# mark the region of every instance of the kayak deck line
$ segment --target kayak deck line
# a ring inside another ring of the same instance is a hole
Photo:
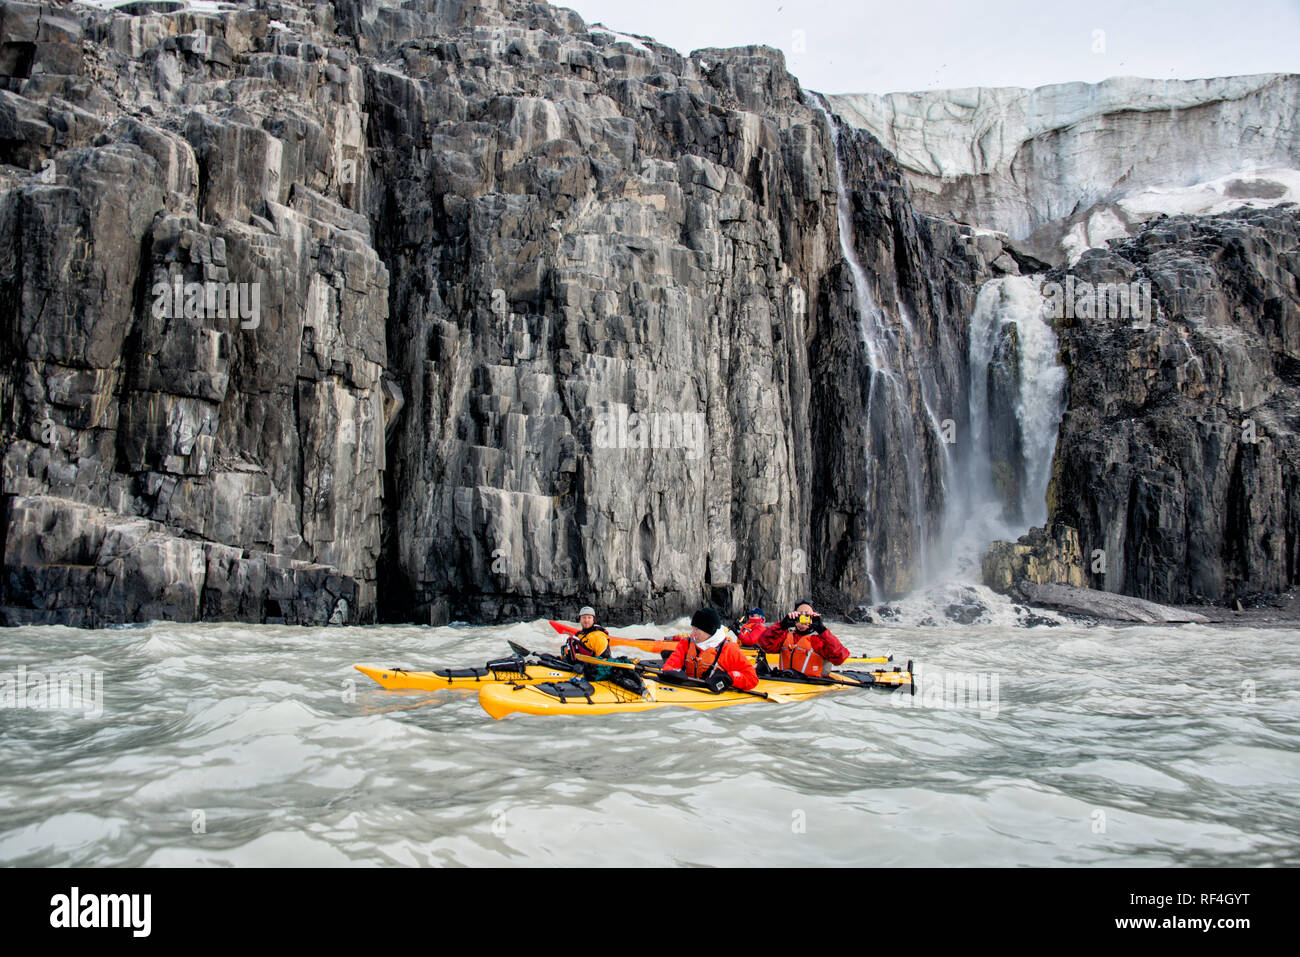
[[[491,683],[520,683],[527,684],[568,679],[574,675],[573,671],[562,671],[548,665],[524,665],[522,671],[486,668],[436,669],[432,671],[418,671],[399,668],[380,668],[357,664],[354,668],[388,690],[439,690],[447,688],[475,689]],[[476,674],[455,674],[455,672],[476,672]]]

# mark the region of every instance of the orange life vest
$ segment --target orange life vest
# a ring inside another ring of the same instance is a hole
[[[816,652],[810,635],[801,635],[796,632],[788,632],[780,647],[780,669],[785,670],[793,670],[807,675],[821,677],[829,670],[828,662]]]
[[[701,651],[695,642],[691,641],[684,657],[682,670],[688,677],[703,679],[713,666],[726,642],[722,642],[714,649],[706,651]]]

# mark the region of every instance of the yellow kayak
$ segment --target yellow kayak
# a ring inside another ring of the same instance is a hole
[[[360,672],[375,681],[387,690],[436,690],[448,688],[478,688],[495,683],[504,682],[524,685],[565,680],[574,676],[574,672],[543,665],[532,664],[524,666],[522,670],[505,670],[488,667],[436,669],[432,671],[410,671],[398,668],[379,668],[361,665],[353,666]]]
[[[501,683],[484,685],[479,692],[479,704],[496,720],[515,713],[541,715],[600,715],[651,710],[668,706],[686,707],[702,710],[763,701],[762,697],[734,690],[713,693],[707,690],[664,683],[645,677],[650,700],[611,682],[555,681],[525,685]],[[810,698],[840,687],[895,687],[911,685],[910,672],[878,672],[880,679],[870,683],[860,679],[871,673],[852,673],[854,677],[833,672],[829,683],[761,679],[753,691],[779,695],[784,702]]]

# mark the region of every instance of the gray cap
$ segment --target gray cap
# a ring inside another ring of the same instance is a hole
[[[590,615],[595,617],[595,613],[594,609],[590,606],[583,606],[579,612],[578,618],[584,615]]]

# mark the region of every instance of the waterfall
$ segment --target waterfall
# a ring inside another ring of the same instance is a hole
[[[969,562],[972,550],[982,550],[995,538],[1013,540],[1030,527],[1046,523],[1046,491],[1062,412],[1066,372],[1057,362],[1058,340],[1045,316],[1039,276],[992,279],[981,288],[971,320],[969,356],[970,380],[969,405],[972,447],[968,456],[967,519],[954,552]]]
[[[894,577],[910,581],[913,587],[928,580],[931,573],[930,549],[937,536],[926,494],[927,464],[937,473],[943,508],[946,512],[951,465],[949,452],[941,436],[939,416],[934,412],[934,378],[919,360],[920,345],[905,307],[898,301],[898,321],[893,323],[873,297],[872,284],[856,252],[847,178],[840,152],[840,129],[820,95],[807,96],[806,103],[824,116],[832,139],[836,173],[838,229],[842,255],[850,271],[859,319],[859,331],[868,362],[867,405],[864,424],[867,485],[864,495],[868,508],[888,500],[880,484],[873,465],[892,466],[894,471],[886,477],[905,484],[907,514],[870,514],[867,521],[872,533],[906,534],[910,539],[911,567]],[[865,565],[873,604],[879,596],[880,570],[869,539],[865,543]],[[922,431],[929,430],[940,453],[938,463],[927,463]]]

